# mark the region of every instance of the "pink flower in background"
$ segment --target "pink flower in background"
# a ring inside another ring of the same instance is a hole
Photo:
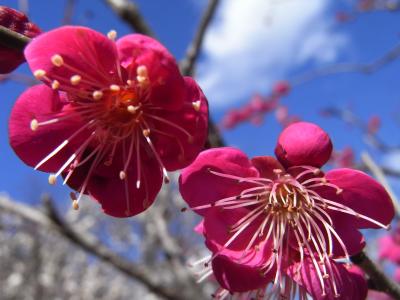
[[[382,237],[378,240],[378,255],[379,259],[384,260],[388,260],[396,264],[400,264],[400,225],[398,222],[397,226],[394,231]]]
[[[229,147],[207,150],[201,153],[191,165],[183,170],[180,180],[180,190],[184,199],[192,209],[204,218],[202,230],[206,245],[213,254],[211,259],[214,276],[223,288],[232,292],[242,292],[262,289],[271,280],[282,295],[290,297],[293,280],[313,296],[312,287],[319,290],[314,294],[329,295],[328,300],[338,296],[342,299],[362,299],[363,292],[357,293],[355,284],[347,287],[340,274],[345,274],[345,268],[332,260],[338,258],[346,258],[361,251],[365,244],[360,228],[387,228],[394,215],[394,207],[388,194],[380,184],[363,172],[346,168],[331,170],[325,174],[321,169],[331,156],[332,146],[329,136],[319,127],[311,123],[299,122],[286,128],[280,135],[275,151],[277,157],[261,156],[250,159],[240,150]],[[241,274],[245,274],[249,281],[244,280]]]
[[[285,96],[290,92],[291,88],[291,86],[289,82],[285,80],[283,80],[275,83],[273,87],[273,95],[278,96],[280,97]]]
[[[341,168],[350,168],[354,166],[355,166],[355,157],[354,152],[351,147],[346,147],[340,151],[335,151],[332,153],[331,162],[335,166]]]
[[[373,135],[377,133],[377,132],[381,126],[381,120],[379,116],[372,116],[368,121],[367,126],[367,130],[368,134],[369,134]]]
[[[140,213],[151,205],[161,187],[163,178],[168,181],[167,172],[187,166],[203,147],[207,133],[207,100],[193,78],[182,77],[172,56],[157,40],[138,34],[128,35],[114,42],[115,32],[109,32],[109,38],[87,27],[67,26],[45,33],[32,41],[25,50],[26,59],[36,78],[42,80],[44,84],[32,87],[22,94],[13,108],[9,125],[10,142],[15,152],[25,163],[42,171],[51,173],[48,181],[53,184],[59,176],[80,194],[71,194],[74,207],[78,208],[78,203],[83,194],[89,194],[101,204],[105,213],[118,217],[127,217]]]
[[[4,6],[0,6],[0,25],[5,27],[13,31],[21,34],[27,37],[31,38],[36,36],[42,32],[35,24],[30,22],[26,15],[14,9]],[[16,49],[10,48],[4,46],[0,46],[0,74],[4,74],[9,73],[18,67],[22,63],[26,60],[25,59],[22,51]]]

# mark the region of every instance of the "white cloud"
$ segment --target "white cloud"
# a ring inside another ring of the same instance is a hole
[[[325,63],[335,60],[339,52],[346,44],[347,40],[346,36],[332,29],[333,19],[326,14],[332,0],[224,0],[219,8],[216,18],[209,29],[204,43],[203,58],[199,67],[199,81],[204,90],[214,107],[226,105],[244,98],[256,91],[265,91],[273,81],[281,79],[292,69],[308,62],[319,63]]]

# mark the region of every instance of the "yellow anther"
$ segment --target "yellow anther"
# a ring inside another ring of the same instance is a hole
[[[56,182],[56,176],[54,174],[50,174],[48,178],[48,180],[49,184],[54,185]]]
[[[314,175],[318,175],[321,171],[321,170],[317,168],[315,169],[314,169],[313,173]]]
[[[30,127],[32,131],[36,131],[38,129],[39,125],[38,121],[36,119],[32,119],[30,125]]]
[[[82,79],[80,75],[73,75],[72,77],[71,75],[70,81],[72,85],[78,85],[80,83],[81,79]]]
[[[96,100],[100,100],[103,96],[103,92],[101,91],[96,90],[96,92],[95,90],[92,94],[93,99]]]
[[[198,112],[200,110],[201,102],[199,99],[198,101],[196,101],[192,102],[192,107],[193,105],[194,110]]]
[[[140,65],[139,67],[138,65],[136,72],[137,70],[137,76],[136,78],[139,84],[146,84],[148,81],[148,71],[146,66],[142,65]]]
[[[36,79],[40,80],[44,78],[46,76],[46,72],[44,70],[40,69],[37,70],[33,72],[35,73],[33,73]]]
[[[51,85],[52,89],[57,90],[60,86],[60,85],[59,81],[55,80],[54,79]]]
[[[114,92],[116,92],[120,91],[120,86],[115,84],[111,84],[113,85],[110,85],[109,89]]]
[[[150,135],[150,129],[145,129],[143,130],[143,134],[145,137],[149,137]]]
[[[56,54],[51,57],[51,61],[54,66],[61,67],[64,63],[64,61],[61,55],[57,54]]]
[[[72,206],[74,210],[78,210],[79,209],[79,205],[77,200],[73,200],[72,202]]]
[[[115,40],[117,36],[117,32],[115,30],[111,30],[107,33],[107,37],[111,40]]]
[[[133,81],[131,80],[127,80],[127,85],[129,86],[133,86]]]
[[[336,191],[336,195],[340,195],[343,191],[343,189],[337,189]]]
[[[140,65],[139,67],[138,65],[136,72],[137,70],[137,76],[144,77],[148,77],[148,71],[146,66],[142,65]]]
[[[128,105],[130,106],[127,106],[128,113],[129,112],[133,114],[138,110],[138,106]]]
[[[122,171],[120,171],[119,176],[121,180],[124,180],[126,177],[126,172]]]

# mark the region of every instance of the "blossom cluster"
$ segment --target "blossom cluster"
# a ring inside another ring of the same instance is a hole
[[[298,298],[359,300],[367,298],[367,284],[363,273],[350,266],[350,256],[361,252],[366,243],[359,229],[370,228],[388,228],[394,216],[394,207],[389,195],[379,183],[363,172],[348,168],[335,169],[325,172],[322,168],[332,156],[333,147],[329,135],[318,126],[288,115],[288,109],[280,104],[280,99],[291,90],[287,81],[278,82],[269,97],[256,96],[242,109],[229,112],[223,122],[227,129],[245,121],[261,122],[264,113],[275,111],[278,121],[285,127],[276,144],[275,156],[257,156],[250,159],[241,150],[231,147],[203,150],[208,132],[208,105],[206,97],[193,78],[182,76],[174,58],[164,46],[154,39],[140,34],[131,34],[118,39],[114,30],[106,36],[89,28],[78,26],[65,26],[37,35],[26,48],[23,57],[16,57],[0,71],[10,71],[25,59],[37,80],[43,83],[28,88],[17,100],[12,110],[9,125],[9,140],[14,151],[26,164],[49,174],[48,181],[53,185],[60,178],[75,191],[70,194],[73,207],[77,210],[83,195],[89,195],[100,204],[106,214],[116,217],[128,217],[141,213],[152,205],[163,184],[169,182],[168,172],[183,169],[179,181],[180,193],[191,209],[203,218],[194,230],[204,237],[206,246],[211,253],[204,261],[206,276],[212,274],[220,287],[214,295],[221,300],[231,294],[242,299]],[[380,256],[400,265],[400,230],[382,240]],[[15,30],[31,38],[41,32],[22,15],[14,14],[20,22]],[[353,165],[354,157],[352,149],[333,159],[341,166]],[[373,136],[380,127],[380,119],[375,117],[368,123],[367,132]],[[8,21],[1,13],[6,10],[0,6],[0,23]]]

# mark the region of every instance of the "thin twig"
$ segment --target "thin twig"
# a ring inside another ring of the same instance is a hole
[[[365,151],[361,153],[361,159],[363,162],[368,168],[374,176],[383,186],[386,190],[390,196],[396,211],[396,215],[400,216],[400,205],[397,197],[390,186],[385,177],[384,173],[368,153],[368,152]]]
[[[186,53],[186,57],[180,62],[181,73],[186,76],[193,76],[196,62],[198,58],[204,38],[207,29],[212,19],[215,14],[217,7],[219,3],[219,0],[209,0],[208,5],[203,15],[194,38],[192,42],[189,46]]]
[[[364,252],[360,252],[360,253],[352,256],[351,258],[352,262],[360,267],[369,277],[372,281],[375,289],[386,293],[393,297],[393,299],[400,299],[400,290],[399,286],[385,275],[373,262]]]
[[[40,211],[23,204],[14,202],[4,197],[0,197],[0,205],[1,209],[18,215],[23,218],[55,231],[77,246],[94,255],[104,262],[117,269],[129,277],[135,279],[143,284],[152,292],[166,299],[173,300],[185,300],[181,296],[180,291],[174,291],[164,286],[155,281],[151,270],[127,260],[119,256],[104,245],[92,235],[82,232],[77,231],[64,222],[58,214],[49,198],[46,198],[44,202],[46,209],[46,214]]]
[[[150,27],[140,13],[136,5],[132,2],[128,0],[105,0],[106,3],[113,9],[115,13],[119,15],[119,17],[131,26],[136,32],[144,34],[150,36],[154,36],[154,34]]]
[[[345,63],[337,64],[319,69],[306,72],[295,77],[290,80],[292,86],[299,85],[317,78],[341,73],[355,73],[370,74],[375,72],[400,57],[400,44],[394,47],[373,62],[367,64],[353,63]]]

